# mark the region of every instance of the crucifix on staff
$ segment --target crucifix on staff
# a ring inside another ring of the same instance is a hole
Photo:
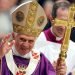
[[[72,4],[69,9],[69,11],[68,20],[64,20],[58,19],[57,18],[54,20],[55,26],[61,26],[63,24],[66,28],[63,41],[61,47],[61,51],[59,55],[59,58],[57,66],[60,66],[61,63],[65,61],[65,59],[67,56],[67,54],[69,42],[71,31],[72,28],[75,27],[75,4]],[[61,74],[60,73],[60,75],[61,75]]]

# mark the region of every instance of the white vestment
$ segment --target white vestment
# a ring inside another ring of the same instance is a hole
[[[61,50],[60,51],[61,45],[62,44],[51,42],[52,41],[47,41],[45,36],[43,32],[42,32],[36,41],[34,48],[35,49],[41,51],[43,54],[44,52],[44,54],[50,61],[52,64],[55,60],[56,62],[59,56],[59,54]],[[70,40],[69,47],[67,53],[66,63],[67,67],[67,74],[66,75],[70,72],[72,72],[75,67],[75,57],[74,59],[75,55],[75,43]]]

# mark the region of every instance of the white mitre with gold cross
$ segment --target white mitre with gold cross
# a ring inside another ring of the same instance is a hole
[[[38,36],[41,31],[42,31],[45,26],[47,22],[47,18],[43,9],[36,1],[32,1],[34,2],[30,2],[25,4],[20,5],[13,13],[12,15],[13,27],[14,32],[20,33],[21,34],[25,34],[34,36]]]

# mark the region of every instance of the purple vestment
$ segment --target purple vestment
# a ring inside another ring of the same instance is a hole
[[[56,75],[55,71],[52,66],[50,62],[47,60],[43,54],[40,54],[40,59],[39,63],[38,63],[36,68],[33,74],[31,75]],[[26,67],[29,63],[29,59],[27,59],[17,56],[14,55],[13,58],[14,56],[14,60],[17,66],[20,65],[26,65]],[[13,75],[10,71],[7,66],[5,57],[3,57],[2,62],[2,75]],[[11,60],[10,62],[12,62]],[[11,65],[12,65],[12,64],[11,63]]]

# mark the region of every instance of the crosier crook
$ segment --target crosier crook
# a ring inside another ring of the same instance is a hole
[[[59,59],[57,63],[57,66],[62,66],[60,64],[65,61],[66,57],[67,57],[67,53],[69,42],[71,31],[72,27],[75,27],[75,4],[72,4],[69,9],[68,21],[67,19],[67,21],[58,19],[56,18],[54,21],[54,25],[57,26],[61,26],[63,24],[66,28],[63,41],[61,47],[61,51],[59,55]],[[60,75],[62,75],[61,73]]]

